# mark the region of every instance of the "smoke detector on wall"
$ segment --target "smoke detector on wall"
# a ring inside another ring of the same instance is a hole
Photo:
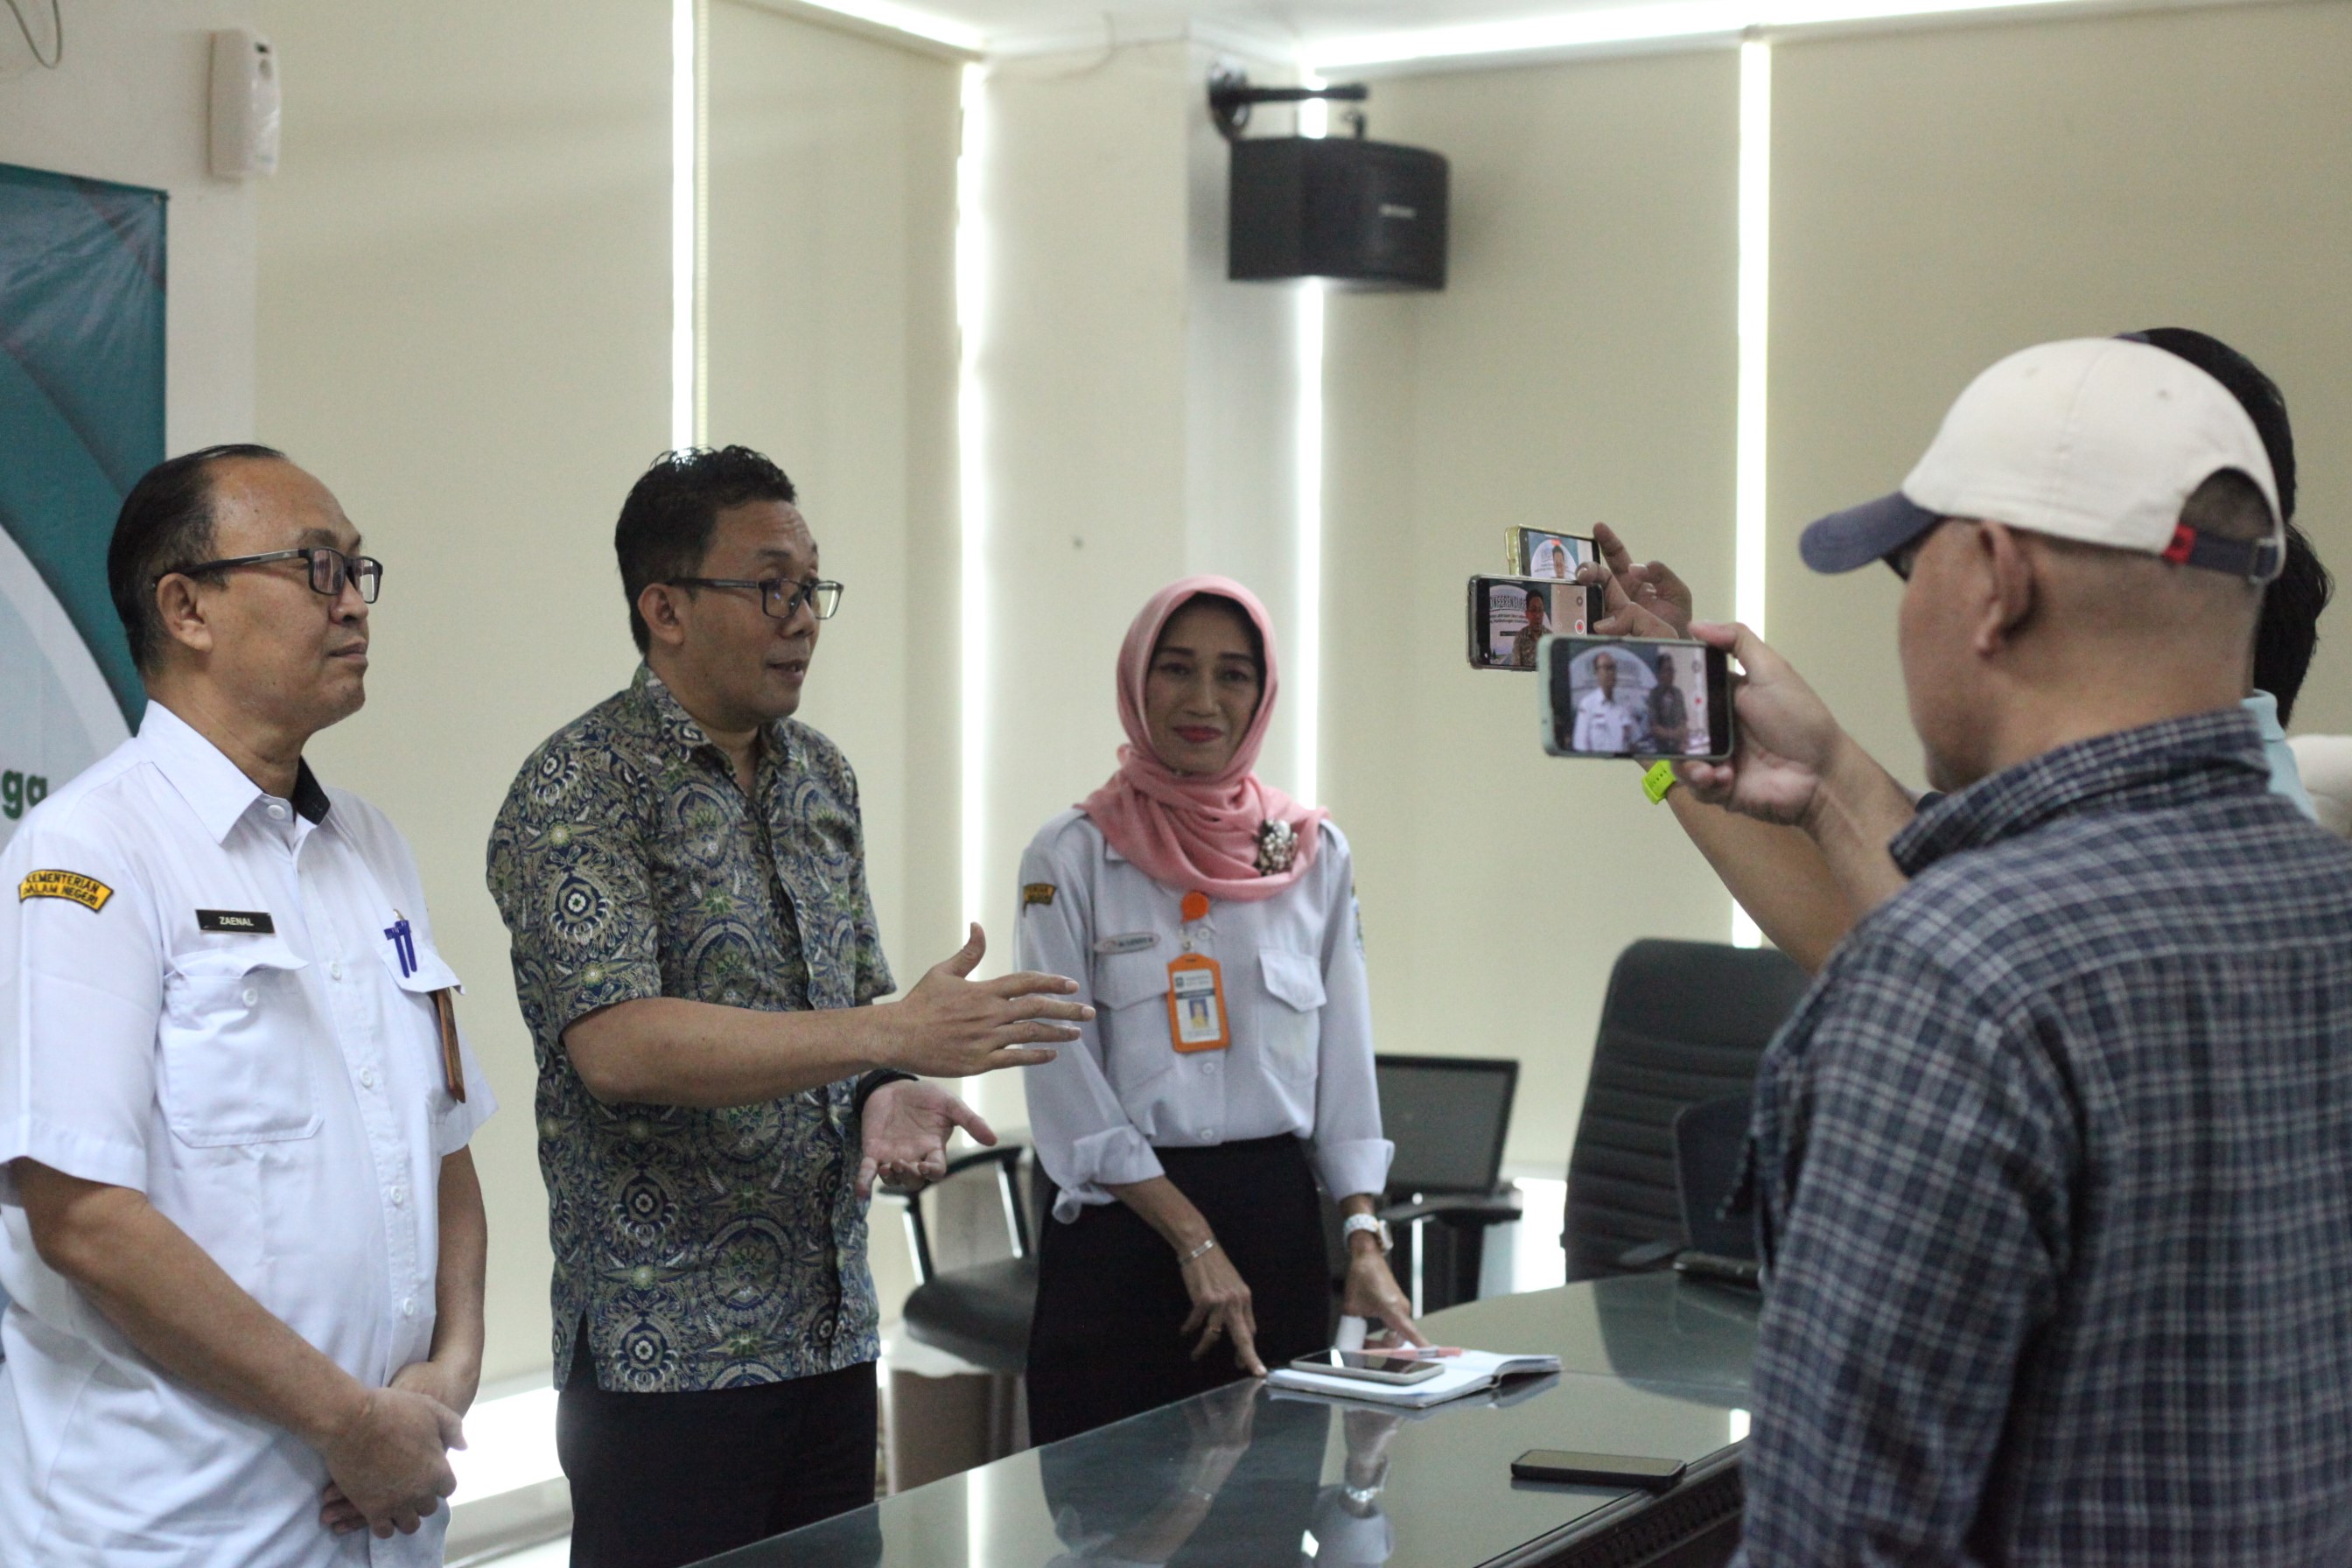
[[[276,57],[270,44],[247,28],[218,30],[212,35],[210,126],[210,169],[215,177],[236,180],[276,173],[280,138],[280,93]]]

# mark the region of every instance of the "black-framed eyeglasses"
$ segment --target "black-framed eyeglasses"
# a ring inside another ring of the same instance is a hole
[[[840,582],[819,579],[794,580],[781,578],[758,580],[682,577],[665,580],[667,586],[756,589],[764,616],[782,621],[790,621],[804,601],[818,620],[830,619],[837,611],[845,588]]]
[[[155,576],[154,583],[159,584],[164,576],[175,574],[196,576],[234,568],[299,559],[306,562],[310,586],[315,592],[331,598],[340,595],[347,581],[355,584],[364,603],[372,605],[377,601],[383,571],[383,563],[372,557],[344,554],[329,547],[310,546],[204,562],[172,568]]]
[[[1925,539],[1925,534],[1914,538],[1881,558],[1900,580],[1908,583]]]

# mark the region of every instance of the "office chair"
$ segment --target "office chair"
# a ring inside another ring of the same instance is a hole
[[[1396,1148],[1381,1218],[1409,1228],[1392,1262],[1417,1315],[1477,1298],[1486,1228],[1521,1217],[1517,1189],[1498,1184],[1518,1068],[1517,1059],[1380,1055],[1374,1060],[1383,1131]]]
[[[1037,1285],[1037,1265],[1017,1175],[1024,1150],[1020,1145],[1002,1145],[955,1157],[933,1188],[977,1168],[993,1166],[1013,1251],[1010,1258],[941,1273],[936,1269],[919,1194],[902,1197],[918,1284],[904,1304],[903,1321],[908,1336],[996,1373],[1015,1377],[1024,1372]]]
[[[1778,950],[1652,939],[1634,942],[1616,961],[1603,1005],[1591,1075],[1569,1167],[1563,1244],[1569,1281],[1655,1268],[1688,1244],[1682,1220],[1674,1136],[1675,1118],[1688,1107],[1748,1093],[1764,1048],[1810,986],[1810,976]]]

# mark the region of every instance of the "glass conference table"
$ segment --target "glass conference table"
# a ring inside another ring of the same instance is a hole
[[[872,1506],[709,1561],[732,1568],[1043,1568],[1169,1563],[1216,1568],[1346,1568],[1720,1562],[1737,1535],[1738,1446],[1746,1432],[1757,1297],[1656,1273],[1485,1300],[1431,1315],[1424,1325],[1434,1340],[1490,1350],[1559,1353],[1562,1373],[1413,1413],[1287,1394],[1248,1381],[882,1500]],[[1536,1447],[1672,1458],[1691,1468],[1667,1494],[1513,1480],[1509,1461]]]

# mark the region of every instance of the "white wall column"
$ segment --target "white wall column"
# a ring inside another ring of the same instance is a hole
[[[965,528],[979,530],[984,634],[966,648],[983,661],[980,722],[962,764],[981,792],[982,843],[966,903],[992,932],[991,969],[1012,963],[1018,856],[1037,827],[1108,777],[1120,737],[1114,703],[1114,661],[1124,629],[1150,592],[1185,573],[1221,572],[1249,584],[1267,604],[1286,641],[1297,616],[1297,321],[1304,285],[1230,282],[1224,278],[1227,149],[1205,110],[1212,66],[1229,59],[1261,81],[1283,79],[1280,67],[1223,53],[1195,39],[1177,38],[1084,55],[998,61],[970,111],[987,116],[966,241],[981,259],[977,298],[967,298],[968,426]],[[1259,769],[1280,785],[1297,779],[1296,726],[1286,715],[1272,731]],[[975,1086],[981,1104],[1001,1125],[1024,1121],[1019,1084],[1009,1078]]]

